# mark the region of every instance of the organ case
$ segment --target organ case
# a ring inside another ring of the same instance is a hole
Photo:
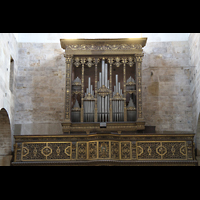
[[[142,111],[142,73],[141,66],[143,54],[143,48],[146,43],[146,38],[134,38],[130,39],[83,39],[71,40],[61,39],[61,46],[65,49],[66,67],[66,84],[65,107],[65,119],[62,124],[64,133],[84,133],[113,132],[121,133],[124,132],[131,132],[144,129],[145,124]],[[108,124],[103,130],[99,127],[101,122]]]

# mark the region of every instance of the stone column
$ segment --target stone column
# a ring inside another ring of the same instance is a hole
[[[66,65],[66,88],[65,93],[66,91],[65,96],[65,122],[70,123],[71,123],[71,79],[72,65],[72,61],[73,55],[71,55],[65,54],[66,61],[65,59]]]
[[[144,54],[137,54],[135,55],[136,69],[136,81],[137,97],[137,122],[144,122],[143,114],[142,103],[142,67],[141,69],[142,63],[142,59]]]

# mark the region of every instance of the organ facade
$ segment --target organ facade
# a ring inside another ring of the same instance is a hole
[[[155,126],[149,127],[152,130],[148,131],[143,115],[142,86],[142,68],[143,48],[146,44],[147,38],[139,38],[135,39],[84,39],[71,40],[61,39],[61,47],[65,49],[66,75],[65,80],[64,121],[61,122],[63,133],[62,135],[25,135],[15,135],[15,148],[13,165],[137,165],[196,165],[194,149],[194,134],[190,133],[186,134],[176,133],[155,133]]]
[[[143,54],[143,48],[146,43],[147,38],[141,38],[135,39],[90,39],[82,40],[84,39],[71,40],[61,39],[61,46],[65,49],[66,67],[66,84],[65,107],[65,119],[62,124],[64,133],[73,133],[80,132],[80,127],[84,127],[82,131],[88,134],[92,132],[97,133],[102,131],[100,124],[106,122],[106,126],[103,131],[110,131],[118,133],[142,130],[145,128],[145,124],[142,109],[142,73],[141,66]]]

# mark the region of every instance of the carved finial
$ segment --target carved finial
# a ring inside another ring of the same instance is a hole
[[[72,55],[66,54],[63,56],[67,59],[65,59],[66,64],[70,64],[72,59]]]
[[[142,61],[144,54],[136,54],[135,57],[135,61],[138,62],[142,62]]]
[[[74,65],[77,67],[79,67],[80,63],[80,59],[77,57],[76,56]]]
[[[111,66],[112,65],[114,61],[112,60],[115,60],[111,57],[112,58],[108,58],[108,62]]]

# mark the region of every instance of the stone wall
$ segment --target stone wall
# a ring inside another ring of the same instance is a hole
[[[60,44],[54,43],[18,43],[19,64],[18,71],[17,75],[16,92],[17,97],[15,102],[16,104],[15,117],[16,115],[15,122],[16,126],[15,134],[33,134],[37,135],[54,134],[62,134],[62,130],[60,122],[64,120],[64,98],[65,62],[63,54],[63,49],[61,49]]]
[[[14,109],[15,102],[14,104],[15,96],[15,81],[17,72],[18,64],[18,53],[17,48],[18,48],[16,39],[12,33],[0,33],[0,110],[3,108],[7,111],[9,118],[11,126],[11,132],[13,136],[14,130]],[[10,57],[12,57],[14,61],[14,63],[13,74],[11,74],[12,82],[12,92],[10,89],[10,70],[11,72],[10,65]],[[1,131],[0,134],[1,136]]]
[[[65,62],[63,54],[64,52],[61,48],[59,43],[18,43],[19,64],[16,81],[16,99],[15,122],[16,126],[15,134],[33,134],[37,135],[52,134],[62,134],[60,122],[64,120],[64,92]],[[193,131],[193,125],[192,104],[190,76],[189,53],[189,46],[187,41],[181,42],[147,42],[147,45],[144,49],[143,74],[143,90],[144,114],[147,126],[156,126],[156,131],[162,132],[169,131]]]
[[[146,122],[146,125],[156,126],[156,131],[162,132],[169,131],[193,131],[192,101],[190,77],[189,52],[189,46],[187,41],[182,42],[159,42],[147,43],[147,45],[144,49],[143,74],[143,100],[144,104],[143,109]]]
[[[194,130],[196,133],[198,119],[200,110],[200,57],[199,59],[200,51],[200,33],[191,33],[189,37],[190,58],[191,72],[191,77],[192,89],[191,93],[193,98],[193,108],[194,126]]]
[[[194,132],[196,133],[195,146],[196,144],[197,154],[199,157],[200,158],[200,120],[199,116],[200,112],[200,57],[199,59],[200,51],[200,33],[191,33],[189,37],[190,56],[191,74],[191,79],[192,87],[191,92],[193,99],[192,105],[193,107],[193,116],[194,122],[193,124],[194,128]],[[200,164],[200,159],[199,161]]]
[[[11,130],[9,118],[6,110],[5,109],[1,109],[3,110],[0,110],[0,166],[8,166],[10,165],[11,157],[12,159],[11,152]]]

